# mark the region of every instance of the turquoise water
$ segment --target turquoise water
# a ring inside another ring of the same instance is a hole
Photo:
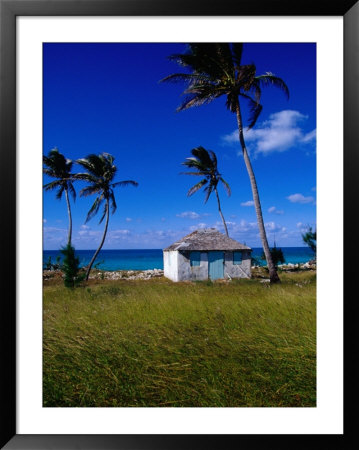
[[[119,270],[132,270],[163,269],[163,253],[161,249],[147,249],[143,250],[101,250],[94,265],[101,269],[110,271]],[[288,263],[304,263],[312,259],[314,255],[308,247],[281,247],[287,264]],[[94,253],[94,250],[76,250],[76,254],[79,258],[81,267],[88,265]],[[44,250],[43,255],[44,265],[50,256],[53,264],[56,262],[56,257],[61,254],[56,250]],[[262,248],[253,248],[252,256],[259,259],[262,252]],[[261,261],[262,265],[266,262]]]

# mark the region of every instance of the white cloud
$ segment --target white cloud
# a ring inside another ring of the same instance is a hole
[[[83,230],[80,230],[78,233],[79,236],[83,237],[87,237],[91,238],[96,237],[94,238],[99,237],[101,236],[103,232],[101,231],[93,231],[87,229]]]
[[[304,135],[302,139],[302,142],[305,143],[311,142],[315,140],[316,140],[316,129],[315,129],[310,132]]]
[[[246,242],[247,244],[252,243],[253,246],[261,246],[261,243],[258,226],[257,222],[248,222],[243,219],[238,222],[226,222],[228,227],[230,237],[242,243]],[[287,228],[273,221],[265,223],[265,227],[267,234],[268,239],[273,239],[275,235],[275,237],[277,242],[281,242],[279,241],[286,236]],[[219,231],[224,232],[223,222],[217,221],[212,227],[219,229]]]
[[[254,205],[254,201],[248,200],[250,201],[243,202],[242,201],[241,206],[247,207],[252,206]]]
[[[177,217],[193,219],[197,219],[201,216],[197,213],[192,211],[186,211],[176,215]]]
[[[43,223],[47,223],[47,221],[44,217],[43,222]]]
[[[122,248],[163,248],[171,244],[189,232],[187,231],[185,232],[176,230],[176,231],[170,229],[160,230],[155,230],[149,229],[149,230],[138,232],[140,233],[127,232],[129,233],[122,233],[122,236],[117,236],[117,240],[113,238],[107,242],[108,246],[114,248],[118,248],[118,245],[125,246]]]
[[[58,247],[65,244],[67,237],[68,230],[63,228],[51,227],[45,227],[43,228],[44,236],[44,241],[52,246],[54,246]]]
[[[73,241],[76,246],[91,248],[96,247],[99,243],[103,235],[103,230],[91,230],[87,225],[82,225],[80,231],[73,237]],[[124,239],[130,234],[130,231],[125,229],[116,229],[114,230],[109,230],[106,236],[105,246],[115,244]]]
[[[117,230],[112,230],[109,232],[109,236],[113,237],[127,235],[131,232],[127,229],[115,229]]]
[[[298,222],[296,225],[300,232],[303,233],[307,232],[310,227],[314,228],[314,229],[316,228],[315,224],[309,224],[307,223],[305,224],[301,222]]]
[[[299,193],[295,193],[297,194],[288,195],[290,196],[286,197],[291,203],[295,203],[306,204],[315,203],[315,201],[314,197],[310,196],[305,197],[305,196]]]
[[[43,229],[44,233],[50,233],[54,232],[59,233],[66,233],[67,231],[67,230],[63,228],[51,227],[44,227]]]
[[[133,219],[128,217],[124,220],[126,220],[126,222],[131,222],[132,220]]]
[[[207,224],[205,223],[198,223],[198,224],[194,226],[190,226],[189,228],[191,232],[196,230],[199,229],[209,228]]]
[[[265,224],[265,228],[267,232],[271,232],[274,233],[278,232],[282,232],[286,231],[286,228],[281,226],[281,225],[274,223],[276,222],[270,221],[272,222],[268,222]]]
[[[294,110],[284,110],[270,115],[268,120],[263,122],[256,127],[245,131],[244,135],[246,142],[250,144],[255,154],[268,154],[274,152],[282,152],[288,150],[293,147],[299,145],[307,145],[315,141],[316,137],[316,131],[315,129],[307,133],[301,128],[300,123],[308,119],[308,116]],[[238,143],[238,130],[235,131],[223,137],[223,141],[228,144]]]
[[[273,206],[269,208],[268,211],[270,213],[274,213],[278,215],[280,215],[284,214],[284,211],[283,210],[279,210],[274,206]]]

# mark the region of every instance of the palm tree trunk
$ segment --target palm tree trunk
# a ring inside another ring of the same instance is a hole
[[[105,227],[101,242],[99,246],[91,260],[89,266],[88,266],[85,279],[87,281],[89,277],[90,271],[94,262],[104,243],[106,236],[108,227],[109,217],[109,201],[107,198],[106,203],[106,220]]]
[[[221,210],[220,201],[218,193],[216,188],[215,187],[215,191],[218,203],[218,207],[220,215],[222,219],[225,230],[227,237],[229,237],[228,232],[227,226]]]
[[[65,190],[65,194],[67,205],[68,214],[69,220],[68,241],[67,245],[71,245],[72,235],[72,218],[70,204],[69,200],[68,191],[66,187]]]
[[[273,263],[267,239],[259,196],[256,180],[254,174],[247,150],[245,144],[243,133],[243,126],[239,102],[238,100],[236,107],[236,111],[239,134],[239,138],[242,149],[244,160],[250,180],[254,203],[256,213],[260,236],[262,243],[263,248],[266,259],[269,272],[270,282],[275,283],[280,281],[277,271]]]

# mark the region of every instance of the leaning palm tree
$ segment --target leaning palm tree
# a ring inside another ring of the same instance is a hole
[[[66,198],[69,221],[68,240],[67,245],[71,245],[72,233],[72,219],[71,210],[68,192],[70,192],[75,202],[76,197],[76,193],[72,183],[72,176],[71,171],[73,163],[70,159],[66,159],[64,155],[60,153],[58,149],[54,148],[49,152],[48,156],[43,156],[43,163],[47,166],[43,168],[43,172],[47,175],[55,179],[56,180],[44,185],[44,189],[47,191],[52,190],[57,190],[56,197],[59,201],[62,197],[62,194],[65,193],[65,198]]]
[[[206,194],[205,203],[207,202],[212,192],[215,192],[218,204],[219,213],[222,219],[226,234],[228,237],[228,230],[221,208],[217,187],[218,183],[221,182],[225,188],[228,195],[231,195],[230,187],[218,171],[216,154],[211,150],[207,150],[200,146],[191,150],[193,157],[186,158],[186,162],[181,163],[191,169],[195,169],[195,172],[184,172],[185,175],[203,176],[203,179],[189,189],[187,195],[190,196],[206,185],[204,189]]]
[[[243,128],[243,121],[240,100],[248,102],[250,113],[248,123],[248,128],[253,128],[262,110],[261,100],[261,87],[270,85],[278,87],[289,97],[289,91],[283,80],[269,72],[257,76],[255,64],[241,65],[243,44],[214,43],[202,44],[189,44],[186,53],[173,55],[169,58],[187,69],[188,73],[176,73],[166,77],[160,81],[187,82],[187,87],[184,92],[187,96],[177,110],[179,111],[187,109],[193,106],[200,106],[222,96],[226,96],[226,107],[232,112],[236,114],[240,143],[245,163],[250,180],[261,240],[268,266],[271,282],[278,282],[279,278],[271,257],[265,230],[257,185],[255,177],[244,139]]]
[[[92,206],[88,212],[85,223],[97,214],[101,205],[104,204],[103,212],[99,224],[106,218],[104,232],[99,246],[93,256],[87,269],[85,279],[88,280],[91,268],[104,243],[107,232],[109,220],[110,206],[112,214],[116,211],[117,207],[114,192],[114,188],[118,186],[125,186],[129,185],[138,186],[138,183],[132,180],[121,181],[113,183],[117,168],[114,164],[114,157],[106,152],[99,155],[91,154],[85,158],[79,159],[76,162],[88,171],[85,173],[78,173],[74,175],[75,179],[86,181],[90,184],[80,191],[80,196],[88,196],[94,194],[98,194]]]

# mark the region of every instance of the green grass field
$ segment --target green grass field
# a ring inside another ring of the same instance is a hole
[[[44,286],[43,321],[43,405],[50,407],[121,407],[125,406],[144,407],[314,407],[316,403],[316,279],[313,271],[281,274],[282,283],[270,286],[256,279],[235,281],[229,283],[215,282],[174,283],[163,278],[146,281],[97,281],[74,290],[68,289],[57,283],[49,283]]]

